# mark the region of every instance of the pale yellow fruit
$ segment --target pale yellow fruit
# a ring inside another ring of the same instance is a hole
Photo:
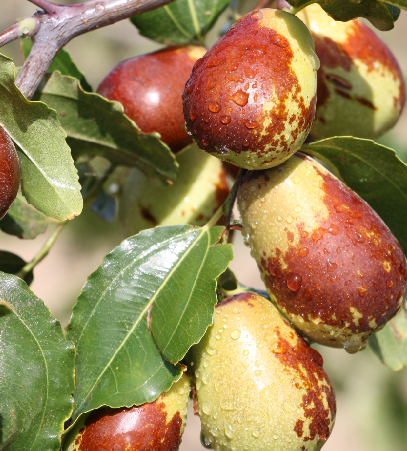
[[[366,346],[368,337],[383,327],[399,310],[406,293],[407,269],[405,257],[398,241],[373,209],[357,195],[321,165],[310,157],[297,153],[285,163],[275,168],[264,171],[250,171],[243,179],[238,191],[237,201],[243,224],[243,229],[271,299],[299,330],[313,341],[332,347],[343,347],[349,352],[356,352]]]
[[[328,377],[323,369],[323,360],[319,353],[310,347],[281,315],[273,304],[255,293],[242,293],[225,300],[216,306],[213,324],[198,345],[193,347],[191,357],[195,378],[197,402],[203,435],[216,451],[310,451],[319,450],[328,438],[333,428],[336,411],[335,396]]]
[[[154,403],[147,403],[137,407],[116,409],[106,408],[101,408],[81,417],[68,435],[63,447],[63,451],[91,451],[112,450],[131,451],[135,450],[176,451],[181,443],[181,438],[186,422],[187,406],[189,402],[190,382],[188,375],[183,374],[179,381],[173,384],[169,391],[163,394]]]
[[[334,21],[318,4],[311,4],[297,15],[309,28],[314,40],[316,52],[320,60],[320,67],[318,74],[317,109],[314,124],[310,132],[313,139],[321,139],[339,135],[349,135],[362,138],[375,139],[395,125],[399,118],[405,101],[405,85],[398,64],[390,50],[372,30],[357,19],[346,22]]]
[[[309,31],[300,20],[290,13],[268,9],[260,9],[245,15],[196,63],[183,95],[184,115],[187,129],[201,148],[223,160],[247,169],[261,169],[275,166],[284,161],[300,148],[309,133],[315,113],[316,89],[316,71],[319,65]]]
[[[221,161],[198,149],[196,145],[192,145],[191,147],[176,157],[179,164],[179,176],[172,186],[156,186],[142,173],[137,169],[131,169],[126,183],[123,188],[119,203],[119,223],[123,238],[136,234],[144,229],[160,225],[188,224],[202,226],[209,220],[226,198],[229,192],[225,171],[222,165]]]

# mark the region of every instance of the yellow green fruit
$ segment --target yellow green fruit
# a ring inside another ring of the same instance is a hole
[[[398,311],[405,297],[407,274],[406,259],[397,240],[372,208],[322,166],[310,157],[297,153],[289,160],[276,168],[263,171],[252,171],[246,174],[239,188],[237,198],[243,229],[271,299],[299,330],[313,341],[332,347],[343,347],[349,352],[355,352],[365,347],[368,337],[383,327]]]
[[[184,115],[187,130],[201,148],[223,160],[247,169],[261,169],[278,165],[300,148],[308,134],[314,118],[316,97],[316,71],[319,65],[309,31],[300,20],[290,13],[268,9],[260,9],[245,15],[195,64],[190,78],[186,84],[183,96]]]
[[[320,450],[332,431],[336,412],[335,396],[328,377],[323,369],[323,359],[317,351],[309,347],[305,341],[281,315],[273,304],[255,293],[242,293],[225,300],[216,306],[213,324],[198,345],[192,348],[191,358],[195,375],[197,404],[203,434],[215,451],[309,451]]]
[[[316,52],[320,60],[318,75],[317,106],[315,121],[310,133],[313,139],[321,139],[339,135],[349,135],[374,140],[395,125],[399,118],[405,102],[405,85],[397,62],[390,50],[372,30],[357,19],[346,22],[335,21],[318,4],[311,4],[297,15],[310,29],[315,45]]]
[[[172,186],[154,186],[149,179],[137,169],[131,169],[126,184],[124,185],[119,205],[119,222],[122,234],[125,237],[133,235],[144,229],[160,225],[187,224],[202,226],[210,219],[229,194],[225,171],[220,160],[213,157],[198,149],[196,145],[192,145],[191,147],[176,157],[179,164],[179,176]]]
[[[178,451],[186,421],[187,406],[189,402],[190,384],[189,377],[185,374],[173,385],[170,390],[162,395],[153,403],[147,403],[137,407],[116,409],[102,408],[81,417],[68,435],[63,447],[63,451],[99,451],[104,450],[137,451]]]

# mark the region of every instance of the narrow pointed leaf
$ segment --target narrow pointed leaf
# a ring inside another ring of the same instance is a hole
[[[318,158],[324,162],[328,163],[330,169],[347,185],[358,194],[375,210],[397,238],[406,255],[407,253],[407,229],[405,225],[407,221],[407,165],[398,158],[394,150],[378,144],[373,141],[349,137],[337,137],[323,140],[303,146],[302,151]]]
[[[407,10],[407,0],[391,0],[384,2],[387,4],[393,5],[402,9]]]
[[[80,214],[82,207],[82,199],[78,177],[71,155],[70,150],[65,140],[66,134],[57,120],[55,112],[42,103],[28,101],[14,83],[14,74],[15,68],[13,62],[5,56],[0,55],[0,124],[10,135],[19,148],[19,154],[22,176],[22,190],[24,195],[29,202],[46,215],[59,220],[71,219]]]
[[[230,2],[230,0],[218,0],[214,2],[211,0],[176,0],[158,9],[134,16],[131,20],[142,35],[158,42],[167,44],[183,44],[195,42],[204,42],[204,38],[207,32],[212,28],[220,14],[223,12]]]
[[[87,81],[83,73],[79,70],[68,51],[62,48],[58,53],[48,70],[48,73],[51,73],[55,71],[59,71],[63,75],[70,76],[78,79],[83,89],[88,92],[92,92],[92,88]],[[24,60],[28,57],[32,47],[32,40],[22,38],[20,41],[23,54]]]
[[[217,301],[216,292],[216,280],[226,269],[233,257],[233,248],[229,245],[216,245],[223,230],[223,227],[216,227],[209,230],[200,229],[200,234],[172,269],[167,281],[156,294],[151,314],[151,328],[157,345],[166,359],[174,363],[182,359],[192,345],[198,343],[212,322],[214,307]]]
[[[16,236],[21,239],[33,239],[46,231],[49,224],[55,221],[46,216],[27,203],[22,195],[19,193],[14,202],[3,219],[0,220],[0,230],[8,234]]]
[[[401,13],[401,11],[399,7],[393,5],[388,3],[384,3],[387,8],[392,16],[392,17],[395,23],[398,20]]]
[[[406,310],[403,308],[394,318],[387,323],[383,329],[369,338],[369,345],[381,361],[389,368],[394,371],[399,371],[405,366],[407,366],[407,321]]]
[[[4,315],[0,315],[0,388],[1,440],[0,447],[2,451],[57,451],[60,447],[60,436],[63,431],[64,421],[68,419],[72,410],[72,400],[71,395],[74,383],[74,354],[73,345],[65,340],[60,324],[51,316],[49,311],[21,279],[0,272],[0,298]]]

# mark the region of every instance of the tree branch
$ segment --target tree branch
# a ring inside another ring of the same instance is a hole
[[[28,0],[36,5],[43,8],[45,12],[36,14],[32,17],[21,21],[0,35],[0,46],[20,37],[33,37],[33,47],[16,80],[16,84],[27,98],[31,98],[59,50],[63,48],[70,40],[77,36],[133,16],[160,7],[174,0],[93,0],[85,3],[69,5],[57,5],[46,0]]]

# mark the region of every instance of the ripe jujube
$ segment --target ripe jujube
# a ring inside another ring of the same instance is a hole
[[[18,157],[13,142],[5,130],[0,126],[0,219],[5,215],[14,201],[18,191],[20,182],[20,169]]]
[[[240,293],[216,305],[213,324],[199,343],[191,349],[190,358],[195,379],[197,403],[203,435],[212,448],[218,451],[280,451],[286,449],[315,451],[320,449],[328,438],[333,428],[336,412],[335,394],[323,367],[323,359],[317,351],[308,346],[306,342],[282,316],[271,302],[254,293]]]
[[[264,171],[252,171],[246,174],[239,188],[237,198],[245,235],[271,298],[283,314],[305,335],[313,341],[332,347],[344,347],[349,352],[355,352],[364,347],[369,336],[381,329],[398,311],[406,295],[407,267],[403,252],[397,240],[372,208],[321,165],[311,158],[298,153],[285,163],[275,168]]]
[[[315,121],[310,133],[314,139],[321,139],[339,135],[353,136],[370,139],[376,139],[396,124],[399,118],[405,102],[405,85],[397,62],[390,50],[370,28],[357,19],[346,22],[335,21],[317,4],[313,4],[301,11],[298,16],[310,29],[315,45],[315,49],[320,61],[318,73],[317,105]]]
[[[275,166],[284,161],[300,148],[307,136],[314,118],[316,97],[316,71],[319,65],[310,33],[303,23],[290,13],[268,9],[260,9],[245,15],[196,63],[183,95],[184,115],[187,129],[200,148],[227,162],[249,169],[261,169]]]
[[[135,121],[143,133],[149,133],[156,132],[160,133],[162,141],[166,143],[175,154],[191,143],[193,139],[185,132],[182,108],[182,93],[193,66],[197,59],[203,56],[207,50],[204,46],[185,46],[170,47],[148,54],[139,56],[123,61],[113,68],[100,84],[97,92],[110,100],[119,101],[123,105],[125,114]]]
[[[190,384],[189,378],[185,373],[179,381],[175,382],[169,391],[161,395],[155,402],[129,408],[113,409],[104,407],[83,416],[69,433],[63,447],[63,451],[98,451],[105,450],[148,451],[177,451],[181,442],[181,438],[186,421],[187,406],[189,402]]]

